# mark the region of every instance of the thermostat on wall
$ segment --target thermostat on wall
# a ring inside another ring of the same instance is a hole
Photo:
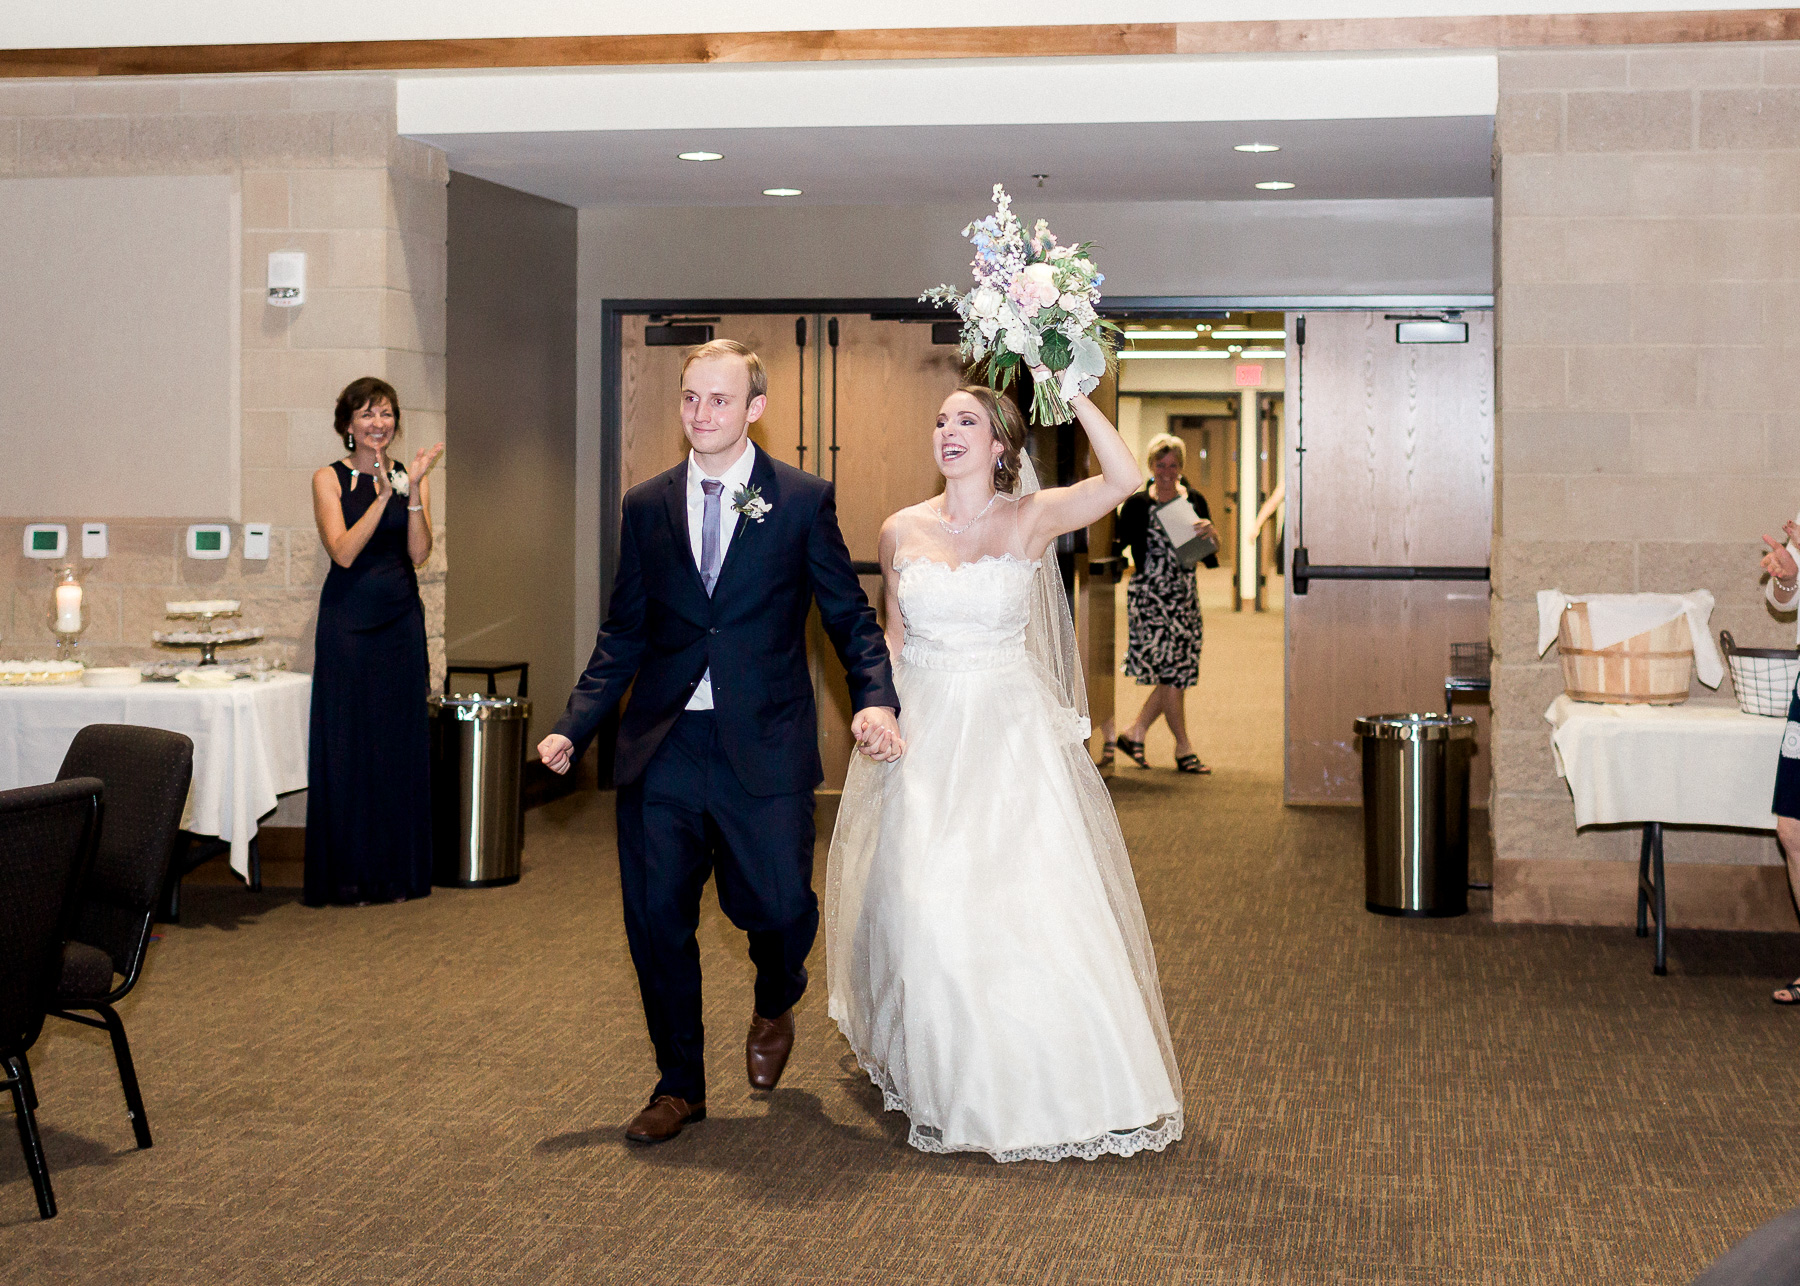
[[[247,560],[267,560],[270,556],[270,539],[271,525],[267,523],[245,523],[243,527],[243,557]]]
[[[231,541],[229,524],[194,524],[187,527],[186,551],[189,558],[204,560],[226,559],[230,551]]]
[[[23,552],[26,557],[41,559],[58,559],[66,556],[68,547],[68,527],[62,524],[32,523],[25,526],[23,538]]]

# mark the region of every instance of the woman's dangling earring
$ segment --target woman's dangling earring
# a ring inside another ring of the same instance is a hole
[[[344,434],[344,439],[347,451],[355,452],[355,440],[352,432],[346,430]]]

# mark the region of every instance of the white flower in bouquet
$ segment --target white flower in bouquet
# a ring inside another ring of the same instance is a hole
[[[1011,200],[1001,184],[993,186],[994,213],[962,229],[974,247],[973,288],[963,293],[946,284],[927,291],[919,298],[955,308],[962,320],[961,349],[964,360],[975,367],[975,376],[1001,392],[1010,387],[1021,366],[1046,366],[1055,378],[1035,387],[1031,418],[1038,424],[1062,423],[1073,417],[1066,399],[1092,391],[1115,359],[1117,326],[1099,317],[1097,307],[1104,277],[1088,253],[1089,244],[1061,245],[1042,218],[1027,232],[1011,209]]]

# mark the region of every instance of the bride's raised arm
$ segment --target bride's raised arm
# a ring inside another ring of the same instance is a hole
[[[1102,472],[1069,486],[1047,488],[1026,498],[1031,506],[1027,516],[1033,549],[1041,548],[1063,533],[1088,526],[1116,508],[1139,487],[1141,480],[1135,457],[1110,420],[1084,395],[1078,394],[1068,401],[1085,433]],[[1034,368],[1034,379],[1053,378],[1046,369]]]

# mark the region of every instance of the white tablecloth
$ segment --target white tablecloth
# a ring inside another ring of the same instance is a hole
[[[1772,798],[1785,720],[1744,714],[1733,704],[1693,701],[1673,706],[1580,703],[1563,694],[1544,714],[1553,727],[1552,745],[1558,773],[1567,780],[1574,800],[1577,827],[1610,823],[1651,822],[1773,830]]]
[[[144,683],[128,687],[42,686],[0,686],[0,790],[52,781],[77,730],[91,723],[124,723],[183,732],[195,742],[193,782],[182,824],[184,829],[228,840],[232,869],[248,878],[248,846],[260,818],[276,807],[278,795],[306,788],[311,681],[309,676],[281,673],[263,682],[242,680],[218,689],[189,688],[176,684]]]

